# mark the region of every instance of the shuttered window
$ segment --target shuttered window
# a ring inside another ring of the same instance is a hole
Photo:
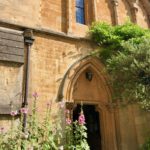
[[[23,33],[20,31],[13,30],[5,28],[0,27],[0,115],[3,114],[9,114],[11,110],[19,110],[22,104],[22,92],[23,86],[22,88],[23,82],[24,56],[24,40]]]
[[[84,0],[76,0],[76,22],[83,24],[85,24],[85,19],[84,6]]]

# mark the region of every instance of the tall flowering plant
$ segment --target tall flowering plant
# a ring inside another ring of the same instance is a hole
[[[61,138],[61,130],[59,124],[52,119],[51,116],[51,108],[52,104],[50,103],[47,104],[46,115],[45,113],[44,121],[38,119],[37,110],[37,102],[38,94],[35,92],[33,95],[34,99],[33,103],[33,107],[30,116],[28,113],[28,108],[24,107],[19,110],[21,111],[11,111],[10,116],[11,114],[11,128],[6,133],[4,127],[0,127],[0,150],[58,150],[60,142],[59,138]],[[28,115],[27,120],[26,128],[24,130],[23,127],[23,119],[24,115]],[[18,122],[16,125],[16,117]]]
[[[40,136],[39,137],[39,132],[41,128],[41,122],[40,124],[38,119],[37,112],[37,101],[39,96],[36,91],[35,93],[34,91],[33,96],[33,98],[32,111],[30,115],[28,115],[27,126],[26,130],[25,131],[28,136],[24,141],[24,145],[25,149],[38,149],[39,147],[39,143],[38,143]]]
[[[82,109],[81,107],[81,110],[80,114],[78,118],[79,119],[73,122],[71,120],[67,115],[66,122],[66,130],[67,136],[66,138],[67,148],[65,149],[70,150],[76,150],[74,149],[81,150],[90,150],[90,148],[87,142],[87,129],[85,125],[86,123],[84,114]]]
[[[10,112],[11,118],[11,126],[9,131],[5,131],[7,130],[3,127],[2,126],[3,132],[1,132],[0,139],[1,143],[0,141],[0,150],[21,150],[22,131],[21,130],[20,126],[19,124],[17,128],[16,125],[15,119],[18,119],[18,111],[12,111]],[[18,122],[20,122],[19,119]]]
[[[65,127],[66,140],[65,149],[68,150],[74,150],[75,148],[74,141],[73,128],[73,124],[70,113],[70,110],[67,109],[66,112],[66,129]]]
[[[46,114],[44,118],[44,120],[41,128],[40,129],[40,138],[41,136],[40,143],[40,148],[44,150],[48,150],[53,149],[51,150],[56,150],[58,149],[59,141],[56,130],[60,130],[58,128],[58,124],[57,126],[56,122],[53,122],[50,117],[51,115],[51,109],[52,103],[47,103],[47,107]]]
[[[27,149],[40,150],[58,150],[59,144],[58,136],[57,135],[60,130],[56,131],[58,128],[59,124],[52,119],[51,116],[51,112],[52,102],[48,103],[47,102],[46,108],[46,112],[43,120],[39,120],[37,112],[37,101],[38,95],[39,94],[35,93],[33,95],[34,98],[32,111],[31,115],[30,115],[27,123],[28,123],[27,131],[28,137],[26,140],[25,145],[25,150]],[[56,121],[56,118],[55,119]]]
[[[80,114],[78,118],[78,121],[75,121],[74,124],[75,128],[74,132],[74,136],[75,140],[74,139],[75,143],[74,144],[76,145],[76,149],[81,150],[90,150],[90,148],[87,142],[87,131],[86,133],[87,129],[85,125],[86,124],[85,120],[85,117],[82,109],[81,107],[81,111]]]
[[[64,114],[62,113],[64,109],[64,102],[59,103],[59,114],[56,116],[52,118],[51,110],[52,106],[52,103],[48,103],[46,109],[47,107],[46,112],[43,120],[39,119],[38,120],[37,107],[37,102],[38,94],[34,92],[33,98],[34,96],[33,106],[32,110],[30,115],[29,116],[28,109],[29,108],[24,107],[22,108],[18,111],[13,110],[10,114],[11,116],[11,126],[10,130],[6,132],[5,128],[4,127],[0,127],[0,150],[64,150],[89,150],[89,148],[86,138],[87,140],[86,126],[85,117],[82,110],[81,111],[78,120],[77,120],[73,122],[71,116],[71,112],[68,110],[66,110],[66,127],[65,131],[66,139],[65,145],[63,142],[62,137],[63,132],[64,132],[61,127],[62,123],[60,118],[58,117],[63,117]],[[26,126],[24,129],[23,126],[24,116],[26,116],[27,114],[27,119]]]

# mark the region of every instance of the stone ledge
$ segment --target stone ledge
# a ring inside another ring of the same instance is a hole
[[[0,19],[0,26],[15,29],[24,31],[26,29],[30,29],[34,31],[34,32],[41,33],[45,34],[50,35],[61,37],[69,39],[78,40],[87,41],[91,41],[89,38],[85,37],[73,36],[73,35],[62,32],[54,31],[46,28],[40,27],[36,27],[26,26],[22,24],[18,23],[17,23],[3,19]]]

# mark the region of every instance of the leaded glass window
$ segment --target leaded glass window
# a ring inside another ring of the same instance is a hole
[[[84,7],[84,0],[76,0],[76,22],[83,24],[85,24],[85,20]]]

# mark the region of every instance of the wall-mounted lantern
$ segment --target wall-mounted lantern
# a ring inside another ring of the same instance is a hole
[[[88,81],[92,81],[93,76],[93,72],[89,70],[87,72],[86,70],[85,76]]]

